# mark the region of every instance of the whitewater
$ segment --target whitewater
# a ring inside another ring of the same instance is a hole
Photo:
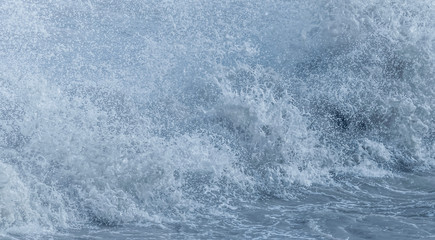
[[[435,1],[429,0],[180,0],[49,0],[0,0],[0,239],[10,240],[21,239],[435,239]]]

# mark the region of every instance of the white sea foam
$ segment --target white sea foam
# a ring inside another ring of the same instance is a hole
[[[12,235],[54,232],[64,229],[79,228],[84,225],[105,226],[146,223],[175,224],[213,216],[239,220],[232,212],[243,207],[242,202],[255,202],[268,197],[285,200],[297,199],[300,193],[319,186],[343,187],[338,193],[345,192],[352,196],[359,186],[355,179],[385,179],[430,169],[435,165],[435,132],[434,31],[435,7],[432,1],[292,1],[140,1],[119,2],[87,1],[6,1],[0,7],[0,233]],[[309,227],[325,236],[332,236],[319,227],[317,221],[309,220]]]

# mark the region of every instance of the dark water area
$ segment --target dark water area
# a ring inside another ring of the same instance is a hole
[[[0,239],[435,239],[435,48],[435,5],[433,1],[354,0],[346,1],[303,1],[297,0],[235,1],[135,1],[86,0],[68,1],[0,0]]]

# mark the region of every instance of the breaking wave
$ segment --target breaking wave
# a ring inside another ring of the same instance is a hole
[[[315,186],[339,186],[356,178],[384,178],[428,171],[435,165],[435,126],[434,31],[435,7],[433,1],[327,1],[198,1],[52,1],[45,3],[37,1],[4,0],[0,8],[0,229],[4,234],[53,232],[89,224],[109,226],[126,224],[169,223],[230,214],[230,210],[243,202],[254,202],[261,198],[297,199],[300,192]]]

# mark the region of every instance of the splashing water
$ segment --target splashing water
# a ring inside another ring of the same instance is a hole
[[[435,238],[435,191],[433,170],[435,165],[435,122],[434,33],[435,5],[433,1],[358,1],[291,1],[277,0],[255,1],[106,1],[94,0],[66,1],[2,0],[0,8],[0,236],[7,239],[36,238],[159,238],[295,238],[300,239]]]

